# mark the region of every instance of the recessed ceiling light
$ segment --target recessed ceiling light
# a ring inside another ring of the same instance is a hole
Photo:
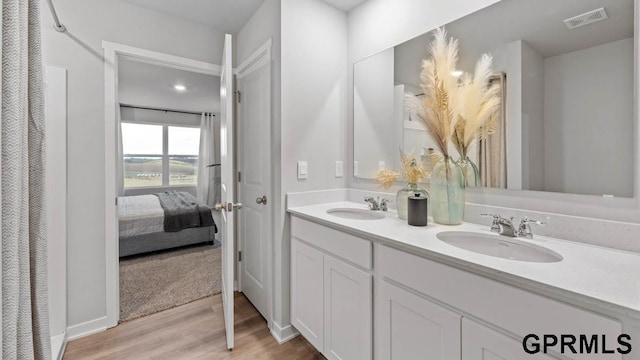
[[[186,86],[185,85],[177,84],[173,86],[176,91],[182,92],[186,90]]]
[[[455,77],[459,77],[463,75],[464,72],[459,70],[458,70],[451,72],[451,75]]]

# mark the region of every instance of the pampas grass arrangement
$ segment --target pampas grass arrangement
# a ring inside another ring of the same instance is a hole
[[[490,85],[490,79],[493,73],[492,67],[493,59],[489,54],[483,54],[476,65],[474,75],[464,74],[461,81],[453,74],[457,69],[458,55],[459,51],[458,40],[448,36],[444,28],[435,29],[434,39],[428,48],[431,57],[423,60],[420,76],[421,80],[421,88],[425,95],[423,100],[411,95],[406,97],[406,106],[416,113],[440,152],[445,158],[449,157],[449,142],[451,141],[463,159],[466,158],[469,147],[478,138],[483,138],[494,133],[496,117],[492,116],[500,109],[500,84]]]
[[[453,161],[449,153],[449,142],[453,143],[465,162],[469,147],[481,133],[485,136],[492,131],[492,116],[500,105],[499,88],[488,85],[492,70],[492,57],[484,54],[477,63],[474,75],[464,75],[462,81],[453,74],[458,71],[457,66],[459,49],[457,40],[448,36],[444,28],[437,28],[434,34],[434,38],[428,48],[430,57],[423,61],[420,75],[422,92],[426,95],[421,99],[411,96],[406,98],[406,105],[417,114],[428,133],[435,143],[443,158],[434,168],[431,177],[431,207],[434,220],[439,224],[454,225],[460,224],[464,216],[466,175],[459,164]]]

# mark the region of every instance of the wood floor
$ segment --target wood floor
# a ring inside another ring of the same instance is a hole
[[[104,332],[70,342],[67,346],[63,359],[70,360],[116,359],[120,360],[169,359],[183,360],[202,359],[264,359],[283,360],[306,359],[325,359],[315,349],[300,336],[280,346],[269,332],[266,322],[243,295],[236,293],[235,300],[235,349],[227,352],[221,299],[218,295],[121,324],[114,328]]]

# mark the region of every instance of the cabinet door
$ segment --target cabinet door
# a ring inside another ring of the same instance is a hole
[[[520,342],[477,323],[465,318],[462,322],[462,360],[508,360],[517,359],[546,360],[557,360],[557,358],[544,354],[529,354],[525,352]]]
[[[325,254],[324,261],[324,314],[325,318],[324,349],[324,355],[330,360],[334,359],[353,360],[372,358],[372,276],[368,273]]]
[[[376,359],[409,360],[413,359],[430,360],[452,360],[461,358],[461,316],[412,293],[382,280],[379,295],[380,301],[376,301]]]
[[[323,351],[323,337],[324,333],[323,316],[323,254],[319,251],[293,238],[291,248],[291,317],[293,326],[317,349],[321,352]]]

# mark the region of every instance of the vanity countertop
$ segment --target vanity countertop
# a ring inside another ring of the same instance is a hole
[[[489,231],[490,220],[484,225],[467,223],[457,226],[437,225],[430,219],[428,227],[413,227],[398,218],[395,212],[385,213],[385,218],[377,220],[357,220],[341,218],[328,214],[327,210],[334,208],[348,208],[367,209],[363,205],[350,202],[335,202],[306,206],[294,207],[287,209],[292,215],[380,243],[397,248],[465,270],[479,274],[532,291],[578,305],[609,313],[615,313],[640,319],[640,254],[534,235],[534,239],[530,240],[519,238],[520,241],[545,247],[562,255],[563,261],[552,263],[537,263],[497,258],[457,248],[439,240],[436,236],[441,231],[467,231],[499,236]]]

